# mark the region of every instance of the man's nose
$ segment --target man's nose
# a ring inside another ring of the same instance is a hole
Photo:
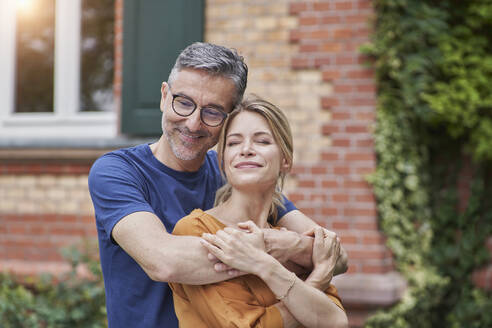
[[[194,132],[195,132],[201,129],[201,123],[202,125],[200,114],[201,111],[198,107],[191,115],[187,117],[186,124],[185,124],[189,131]]]

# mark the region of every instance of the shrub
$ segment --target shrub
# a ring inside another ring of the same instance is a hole
[[[45,328],[74,327],[95,328],[106,327],[105,297],[101,269],[93,248],[85,244],[81,251],[78,246],[69,248],[63,250],[63,255],[71,263],[71,271],[59,278],[46,275],[21,279],[5,273],[0,274],[0,326],[4,328]],[[90,277],[81,278],[78,269],[83,266],[90,272]]]

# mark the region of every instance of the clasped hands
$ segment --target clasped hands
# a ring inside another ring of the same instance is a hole
[[[209,252],[208,257],[214,264],[215,270],[220,272],[225,271],[232,277],[247,273],[255,274],[260,260],[270,256],[267,252],[266,242],[264,233],[252,220],[238,224],[238,228],[227,227],[218,231],[215,235],[206,233],[202,235],[201,243]],[[303,234],[314,238],[313,242],[312,257],[313,269],[305,282],[322,291],[328,287],[332,278],[336,263],[340,255],[340,241],[338,237],[335,233],[317,226]],[[279,234],[297,234],[294,232],[286,231],[283,229],[276,231],[275,236],[276,242],[280,242]],[[287,259],[287,254],[279,254],[280,247],[275,247],[276,252],[275,257],[281,261]],[[288,247],[289,242],[284,240],[283,244]]]

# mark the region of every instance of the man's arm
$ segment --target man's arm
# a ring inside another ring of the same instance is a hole
[[[271,230],[264,233],[267,251],[281,262],[288,260],[307,269],[312,269],[312,244],[314,239],[310,237],[301,234],[311,230],[319,225],[308,217],[298,210],[294,210],[287,213],[278,221],[280,226],[287,229],[289,231],[279,231]],[[346,272],[348,267],[347,265],[348,259],[346,252],[341,245],[340,250],[340,255],[335,268],[335,275]]]
[[[135,212],[121,219],[113,228],[112,235],[115,241],[138,263],[151,279],[157,281],[182,283],[194,285],[207,284],[229,279],[234,276],[226,272],[216,272],[212,264],[207,257],[207,252],[200,242],[200,238],[192,236],[176,236],[168,233],[162,223],[152,212]]]

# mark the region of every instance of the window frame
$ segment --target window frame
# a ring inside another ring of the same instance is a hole
[[[54,107],[53,112],[45,113],[15,113],[15,99],[16,21],[17,0],[1,0],[0,5],[0,44],[6,45],[0,48],[0,58],[5,59],[0,62],[0,138],[55,138],[59,137],[68,138],[94,138],[103,137],[112,138],[117,136],[117,125],[116,98],[113,104],[114,111],[109,112],[80,112],[80,64],[81,0],[56,1],[55,22]]]

